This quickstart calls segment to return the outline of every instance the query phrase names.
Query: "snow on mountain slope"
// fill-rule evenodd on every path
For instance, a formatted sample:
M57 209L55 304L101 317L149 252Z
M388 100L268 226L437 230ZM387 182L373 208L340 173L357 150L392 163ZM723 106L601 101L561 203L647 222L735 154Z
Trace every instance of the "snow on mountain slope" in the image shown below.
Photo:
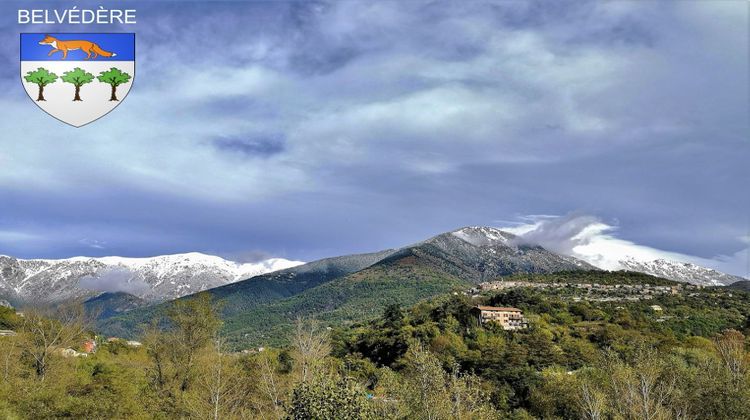
M80 257L58 260L24 260L0 255L0 297L19 303L50 302L95 295L102 292L124 291L150 301L167 300L245 279L261 274L296 266L303 263L279 258L274 258L252 263L236 263L219 257L197 253L188 253L144 258L105 257L99 258Z
M710 286L715 285L727 285L744 279L740 277L731 275L691 263L661 258L648 258L648 254L642 253L637 256L629 255L624 256L621 249L617 247L597 246L593 254L575 253L578 249L574 249L572 255L555 254L562 259L583 269L596 267L607 270L625 270L639 272L677 281ZM468 227L453 231L452 235L469 243L476 246L511 246L525 241L524 236L518 236L500 229L488 227Z
M491 227L480 227L467 227L451 232L452 235L469 243L475 246L481 246L501 244L506 244L516 236L510 233Z
M620 261L619 264L623 270L634 271L644 273L677 281L709 286L717 286L728 285L745 279L740 277L727 274L712 269L699 266L691 263L659 259L648 261L640 261L631 257Z
M238 280L254 276L268 272L280 270L302 264L302 262L277 258L273 258L254 263L238 263L226 260L220 257L198 253L193 253L170 255L148 258L101 257L93 259L109 266L115 266L137 271L144 271L149 272L161 278L170 276L175 272L189 268L195 268L199 269L211 267L230 273Z
M518 273L543 273L572 270L596 270L596 267L575 258L554 253L539 246L522 242L516 235L496 228L474 226L476 227L466 227L438 235L414 245L400 249L401 253L415 251L422 255L428 255L453 265L461 272L460 277L473 281L485 281L500 276Z

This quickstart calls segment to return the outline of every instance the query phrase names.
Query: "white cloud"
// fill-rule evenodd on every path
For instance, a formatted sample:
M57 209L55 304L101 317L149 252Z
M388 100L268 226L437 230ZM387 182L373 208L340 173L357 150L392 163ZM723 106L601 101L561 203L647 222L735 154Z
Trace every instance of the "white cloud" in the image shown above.
M0 230L0 245L5 242L23 242L36 241L42 238L35 234L31 234L31 233L13 230Z
M686 226L695 226L701 238L685 247L696 253L724 250L712 263L740 266L744 258L720 246L748 224L740 209L747 208L739 170L746 163L738 152L747 131L747 7L683 2L665 5L654 2L567 2L559 7L536 7L534 2L409 2L306 3L284 2L217 4L209 10L188 2L177 10L159 3L143 7L159 18L139 28L138 70L132 93L111 115L83 129L68 128L39 111L18 86L17 76L7 80L9 94L0 99L0 193L11 206L3 211L2 229L23 230L32 222L44 240L34 252L51 252L84 236L103 240L111 250L138 231L128 249L138 254L145 243L193 249L198 246L229 247L226 234L253 225L274 226L274 236L297 250L301 243L318 244L321 236L347 221L346 229L363 237L387 236L374 220L413 226L421 232L492 217L502 199L505 214L595 207L602 215L647 220L669 232L650 230L650 240L680 244ZM266 157L214 147L213 138L250 139L257 133L279 134L279 151ZM617 246L615 231L606 224L588 240L610 236L607 246ZM165 203L179 202L183 214L202 212L191 221L182 221ZM245 233L242 246L264 248L271 235L258 240ZM17 59L18 52L6 45L0 52L9 63ZM362 242L357 238L337 250L344 254ZM0 245L17 249L20 243L0 236ZM226 217L233 210L253 215L245 219ZM209 34L196 50L195 33ZM81 233L84 217L98 221ZM561 247L574 247L579 239L559 242ZM116 234L104 235L105 225L117 228ZM673 217L674 209L695 209ZM728 227L717 232L717 220ZM336 221L324 227L321 218Z
M536 244L552 251L582 259L602 269L613 270L621 269L620 261L630 258L640 261L651 261L657 259L664 259L691 263L710 268L730 274L748 277L750 273L749 266L750 248L744 248L731 255L719 255L712 258L707 258L663 250L638 244L616 237L617 227L606 223L595 216L578 213L572 213L565 216L537 216L527 217L528 222L502 228L519 236L519 242Z
M222 53L208 50L201 61L185 54L187 50L180 41L185 33L174 33L176 51L153 52L162 45L145 44L139 51L139 65L132 92L110 116L78 131L64 127L40 112L25 98L0 104L7 112L0 123L9 128L6 138L23 138L23 142L2 141L0 185L45 190L82 189L96 180L151 191L196 198L253 201L289 192L314 192L327 188L317 171L346 171L354 164L383 165L406 172L443 173L467 164L550 160L578 153L579 147L566 147L549 154L544 141L528 141L528 127L550 123L584 136L601 133L611 127L609 121L582 104L611 83L611 75L629 63L616 52L587 47L568 54L555 53L555 41L541 31L502 28L478 6L430 22L422 20L423 4L408 8L389 4L367 5L346 3L313 10L305 46L272 43L276 33L256 33L234 43L236 34L221 30L222 13L206 15L193 24L204 26L217 22L216 40L232 38L232 47L260 59L241 66L214 55ZM237 156L213 149L207 141L218 136L241 136L257 131L286 133L287 148L277 157L239 162ZM292 71L292 58L299 54L323 61L337 50L354 51L355 57L328 72L308 74ZM457 60L449 55L464 47L477 50ZM273 59L265 59L270 44L274 48ZM18 125L15 121L33 121L33 127Z
M134 276L130 270L122 268L112 268L103 271L95 276L88 276L82 277L79 281L79 286L86 289L103 292L123 292L133 294L139 294L149 289L149 285L142 280Z

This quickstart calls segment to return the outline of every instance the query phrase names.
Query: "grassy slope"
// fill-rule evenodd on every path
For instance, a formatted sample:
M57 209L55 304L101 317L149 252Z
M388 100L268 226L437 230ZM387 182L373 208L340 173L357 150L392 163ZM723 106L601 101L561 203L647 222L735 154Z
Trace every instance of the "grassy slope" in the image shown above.
M100 319L105 319L120 315L128 311L148 305L148 302L136 296L122 292L108 292L89 299L83 302L84 307L88 313L93 315Z
M211 294L217 304L221 307L223 316L229 318L241 313L247 312L260 305L291 296L330 280L330 277L338 275L337 273L307 273L298 275L264 275L245 281L213 289L206 292ZM170 302L166 302L155 306L139 309L108 319L100 320L98 328L103 334L125 337L132 337L138 335L142 326L148 324L152 319L159 318Z
M296 317L313 317L327 324L338 325L370 319L379 316L386 305L393 303L409 306L421 300L455 290L462 290L469 286L468 282L437 268L427 260L411 255L403 258L381 263L367 269L308 290L292 297L264 305L225 320L225 330L233 345L239 347L248 344L281 344L287 336L293 322Z

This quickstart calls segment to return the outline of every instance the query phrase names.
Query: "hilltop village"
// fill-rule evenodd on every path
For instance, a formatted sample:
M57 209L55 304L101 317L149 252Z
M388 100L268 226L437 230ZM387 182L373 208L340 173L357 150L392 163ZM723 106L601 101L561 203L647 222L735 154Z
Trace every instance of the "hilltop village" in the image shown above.
M668 285L658 285L646 283L636 284L616 284L582 283L567 282L551 283L534 282L528 281L498 280L494 281L481 283L476 287L469 289L468 293L476 298L483 292L495 292L521 288L566 292L573 300L606 301L636 301L652 299L656 296L665 295L675 295L686 293L692 296L696 296L699 290L703 290L705 286L699 285L676 283Z

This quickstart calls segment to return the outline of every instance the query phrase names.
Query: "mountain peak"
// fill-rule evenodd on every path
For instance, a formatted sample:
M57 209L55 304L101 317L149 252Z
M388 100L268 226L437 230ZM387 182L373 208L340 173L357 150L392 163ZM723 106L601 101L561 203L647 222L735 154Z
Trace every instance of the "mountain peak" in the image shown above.
M481 226L470 226L461 228L450 233L454 236L476 246L482 246L502 244L506 244L517 236L496 228Z

